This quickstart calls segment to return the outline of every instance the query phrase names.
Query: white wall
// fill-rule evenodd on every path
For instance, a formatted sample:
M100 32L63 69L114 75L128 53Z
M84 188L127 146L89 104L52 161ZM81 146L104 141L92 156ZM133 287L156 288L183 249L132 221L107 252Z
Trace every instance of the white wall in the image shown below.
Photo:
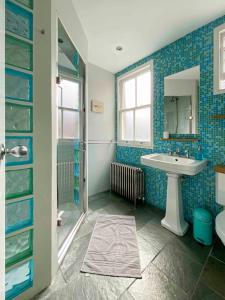
M105 191L109 190L110 176L109 170L110 164L114 158L115 145L109 143L103 144L104 142L108 142L115 139L115 83L113 74L94 65L88 63L88 121L89 143L88 166L88 192L89 196ZM97 113L91 112L91 100L97 100L104 103L104 113ZM99 145L95 143L100 142Z
M60 19L70 38L73 42L80 55L86 64L88 57L88 41L80 21L73 5L72 0L65 0L67 1L59 0L54 0L56 3L56 7L58 16Z

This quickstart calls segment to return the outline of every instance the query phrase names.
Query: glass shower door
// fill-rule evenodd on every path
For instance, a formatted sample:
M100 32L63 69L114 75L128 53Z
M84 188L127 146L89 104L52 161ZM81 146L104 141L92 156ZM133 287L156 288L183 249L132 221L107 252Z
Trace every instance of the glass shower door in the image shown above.
M80 170L81 166L80 161L80 102L81 96L80 98L81 85L79 81L63 76L61 78L61 82L58 86L58 147L57 151L58 155L57 161L58 187L58 246L60 247L63 243L79 219L83 211L83 206L80 185Z
M84 212L83 197L83 191L84 177L83 173L84 167L84 152L80 150L84 139L84 96L85 66L83 62L60 22L59 23L59 36L58 43L59 47L58 66L58 70L59 74L57 88L58 130L57 161L57 192L58 218L57 223L58 227L58 249L62 248Z

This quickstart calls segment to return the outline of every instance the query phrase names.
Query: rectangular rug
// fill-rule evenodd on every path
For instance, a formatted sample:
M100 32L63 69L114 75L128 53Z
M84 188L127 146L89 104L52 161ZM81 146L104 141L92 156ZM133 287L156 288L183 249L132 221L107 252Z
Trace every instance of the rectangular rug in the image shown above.
M100 215L97 219L89 244L81 269L81 272L112 276L123 277L141 278L141 271L139 253L136 234L136 225L134 216L112 215Z

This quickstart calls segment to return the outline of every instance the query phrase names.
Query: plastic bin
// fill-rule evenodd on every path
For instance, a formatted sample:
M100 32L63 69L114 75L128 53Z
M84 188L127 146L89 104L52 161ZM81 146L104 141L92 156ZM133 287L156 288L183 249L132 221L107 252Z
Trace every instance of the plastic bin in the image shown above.
M193 218L193 231L194 239L200 243L205 244L203 245L210 246L212 243L212 216L208 210L202 208L198 208L194 210Z

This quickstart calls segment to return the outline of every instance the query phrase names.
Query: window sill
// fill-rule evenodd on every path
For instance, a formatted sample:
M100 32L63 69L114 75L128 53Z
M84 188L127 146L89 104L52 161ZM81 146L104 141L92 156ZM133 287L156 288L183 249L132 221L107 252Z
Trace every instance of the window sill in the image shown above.
M225 93L225 89L215 89L214 91L214 95L224 94Z
M152 144L142 143L125 142L121 142L121 141L117 143L118 146L125 147L139 148L148 149L152 150L153 149L153 145Z

